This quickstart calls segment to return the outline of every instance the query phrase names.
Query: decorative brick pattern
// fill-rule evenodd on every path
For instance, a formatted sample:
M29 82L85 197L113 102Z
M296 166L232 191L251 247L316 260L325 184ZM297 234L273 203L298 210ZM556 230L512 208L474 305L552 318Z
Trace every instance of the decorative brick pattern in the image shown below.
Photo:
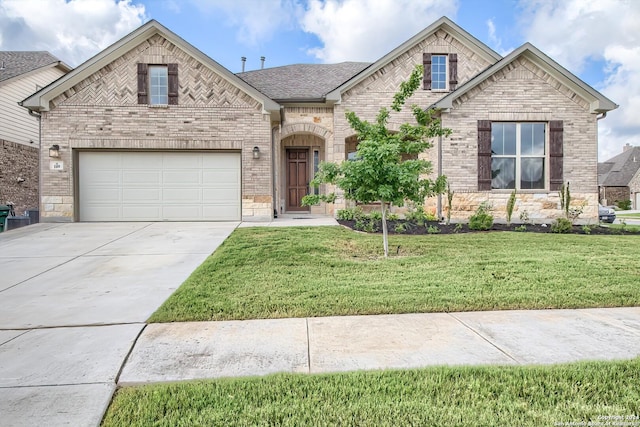
M22 215L26 209L37 209L38 205L38 148L8 141L0 140L0 205L4 205L9 201L14 202L16 215Z

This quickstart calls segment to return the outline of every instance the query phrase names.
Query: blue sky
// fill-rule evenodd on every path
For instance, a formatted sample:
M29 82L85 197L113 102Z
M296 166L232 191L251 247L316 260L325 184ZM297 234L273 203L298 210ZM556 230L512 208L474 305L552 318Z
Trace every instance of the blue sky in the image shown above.
M443 15L447 16L482 42L503 55L529 41L621 107L599 123L599 159L604 160L621 152L623 144L640 145L640 121L636 114L640 105L640 1L625 0L279 0L0 0L0 50L47 50L75 67L150 19L155 19L233 72L241 71L241 56L247 57L246 70L259 69L261 55L266 57L265 68L295 63L339 62L347 60L372 62L402 43Z

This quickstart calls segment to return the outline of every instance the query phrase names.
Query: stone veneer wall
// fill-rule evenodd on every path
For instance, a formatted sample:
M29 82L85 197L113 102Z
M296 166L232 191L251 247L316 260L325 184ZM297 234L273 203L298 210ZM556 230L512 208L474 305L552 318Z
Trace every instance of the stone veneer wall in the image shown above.
M47 149L41 150L43 180L41 217L45 220L72 220L78 216L75 204L74 152L83 149L152 150L230 150L242 152L242 215L244 220L272 218L271 131L270 117L263 113L260 103L165 39L156 35L76 85L52 101L55 107L42 115L42 146L46 148L56 144L60 146L60 160L64 162L64 170L49 170L50 160ZM148 63L178 63L179 92L178 105L154 106L137 104L137 62ZM260 148L260 159L253 159L252 152L254 145Z
M0 140L0 205L4 205L9 201L14 203L16 215L22 215L26 209L37 209L38 205L38 148L5 140Z

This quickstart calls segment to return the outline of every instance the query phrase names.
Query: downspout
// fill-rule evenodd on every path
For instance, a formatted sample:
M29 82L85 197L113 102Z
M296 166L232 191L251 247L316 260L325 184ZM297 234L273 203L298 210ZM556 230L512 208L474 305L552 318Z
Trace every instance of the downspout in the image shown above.
M443 170L442 161L443 153L442 142L443 144L443 139L442 135L439 135L438 142L438 176L442 176ZM439 221L443 219L442 212L442 194L438 194L437 197L436 215ZM440 111L439 118L440 122L440 126L442 129L442 115Z
M41 150L42 142L42 133L41 114L28 109L29 115L36 118L38 122L38 218L42 218L41 214L42 180L42 175L43 175L41 166L42 162L41 158L42 156L42 148ZM20 103L21 107L23 105Z
M276 160L275 156L276 150L276 134L281 125L279 123L278 126L274 126L272 129L271 140L271 152L272 184L272 199L273 217L276 218L278 217L277 201L276 196L277 195L276 188L276 184L277 174L275 166L276 164Z

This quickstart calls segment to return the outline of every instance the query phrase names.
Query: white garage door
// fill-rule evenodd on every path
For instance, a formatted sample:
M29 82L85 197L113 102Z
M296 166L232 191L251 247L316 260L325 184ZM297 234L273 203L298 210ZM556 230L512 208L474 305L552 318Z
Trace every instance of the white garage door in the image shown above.
M79 152L79 207L81 221L206 221L241 220L241 173L239 153L138 152L96 152Z

